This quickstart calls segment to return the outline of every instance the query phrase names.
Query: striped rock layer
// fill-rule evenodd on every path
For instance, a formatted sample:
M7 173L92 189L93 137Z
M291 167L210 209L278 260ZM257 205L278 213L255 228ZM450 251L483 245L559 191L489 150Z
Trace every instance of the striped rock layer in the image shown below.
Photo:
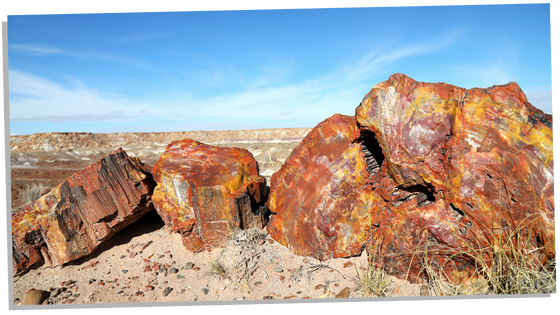
M12 248L14 273L18 273L24 271L34 264L44 261L52 266L60 265L88 255L106 240L153 208L150 197L155 185L148 167L135 158L131 158L121 149L117 149L108 156L78 172L37 200L30 203L12 215Z
M171 227L174 231L181 234L184 246L189 250L195 252L209 250L224 245L238 229L258 228L262 229L266 224L266 208L261 207L266 200L266 180L259 175L257 163L250 152L245 149L214 147L189 139L171 142L153 168L153 174L157 184L152 198L156 209L167 226Z
M486 261L490 266L498 251L511 252L512 248L534 254L535 259L545 263L554 258L554 225L552 117L533 107L516 83L482 89L465 89L443 83L421 83L401 74L394 74L388 80L377 85L366 95L353 117L334 116L319 124L292 153L280 171L272 177L269 205L272 215L269 231L275 239L299 253L322 259L355 255L366 246L373 260L398 275L416 279L427 264L440 267L451 278L465 278L474 270L475 262Z

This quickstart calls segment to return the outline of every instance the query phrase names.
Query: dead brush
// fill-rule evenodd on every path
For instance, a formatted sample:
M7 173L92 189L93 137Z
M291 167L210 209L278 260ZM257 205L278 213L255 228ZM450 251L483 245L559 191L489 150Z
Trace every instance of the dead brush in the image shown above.
M228 273L226 268L220 263L218 259L214 259L209 261L208 262L208 263L210 267L210 273L214 275L220 276L222 278L228 278Z
M450 262L458 258L469 261L476 268L469 278L459 283L450 279L442 269L441 265L434 263L432 258L435 253L444 254L446 250L439 248L422 248L411 254L415 256L421 256L420 262L421 266L420 271L424 276L432 295L514 294L545 294L556 293L556 270L555 257L543 265L541 257L546 248L540 247L528 250L529 246L523 246L521 239L531 239L531 235L521 238L522 230L531 231L530 227L539 221L535 220L524 224L520 224L517 229L509 233L503 233L493 239L490 245L483 246L463 238L464 249L459 251L447 249ZM483 239L484 235L479 235L479 239Z

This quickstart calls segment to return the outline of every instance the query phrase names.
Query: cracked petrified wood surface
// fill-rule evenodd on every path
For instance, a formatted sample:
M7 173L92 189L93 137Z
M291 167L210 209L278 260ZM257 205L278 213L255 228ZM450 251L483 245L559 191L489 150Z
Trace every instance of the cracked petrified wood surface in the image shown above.
M103 242L148 211L153 209L150 196L155 185L151 176L150 169L135 158L131 158L121 149L117 149L110 155L76 173L36 201L30 203L12 215L12 243L14 272L22 272L35 263L43 261L54 266L66 263L89 254Z
M387 199L374 210L374 215L390 222L390 226L374 230L372 243L376 253L391 253L403 257L399 259L385 255L385 263L397 269L399 263L418 258L418 252L428 249L437 265L447 267L448 274L459 274L472 263L472 256L460 254L477 250L489 264L498 249L509 250L513 247L529 253L539 248L537 258L544 262L554 257L554 225L552 117L533 107L515 82L482 90L478 88L468 90L443 83L421 83L401 74L396 74L372 89L356 110L357 119L361 127L375 133L386 159L385 177L395 182L396 190L405 191L415 187L428 196L431 202L418 204L406 210ZM395 229L405 231L406 238L394 233ZM449 259L454 254L454 264Z
M369 169L373 175L378 169L379 164L372 153L368 151L367 146L370 138L365 134L361 134L354 117L338 115L327 119L314 128L294 150L284 165L271 179L271 188L268 205L272 214L268 229L273 238L299 255L313 256L319 259L326 259L334 257L346 257L359 254L371 233L371 209L373 205L368 185Z
M236 229L263 228L266 223L266 212L263 206L266 196L266 180L259 175L257 163L250 152L244 149L215 147L188 139L170 143L158 162L154 165L153 172L157 185L154 191L153 199L155 207L165 223L182 236L184 247L195 252L216 248L228 242Z
M483 89L466 89L443 83L428 83L418 82L402 74L396 74L372 88L356 110L356 123L349 117L333 116L311 131L277 174L272 177L269 205L273 215L269 230L273 237L296 252L321 259L350 255L366 246L372 260L398 275L416 279L427 265L441 267L451 279L467 277L474 268L474 254L490 265L498 250L511 251L514 246L518 251L535 254L535 258L544 263L554 257L554 225L552 117L533 107L515 83Z

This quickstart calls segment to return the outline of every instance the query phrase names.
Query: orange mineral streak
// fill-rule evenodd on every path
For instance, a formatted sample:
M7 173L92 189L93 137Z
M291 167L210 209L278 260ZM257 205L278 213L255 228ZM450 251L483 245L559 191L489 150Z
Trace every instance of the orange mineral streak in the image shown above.
M266 223L264 214L256 214L258 206L266 197L266 180L258 174L258 166L251 153L245 149L214 147L189 139L171 142L153 168L154 179L158 183L152 197L156 209L166 224L182 235L183 243L187 249L195 252L212 249L221 246L230 239L235 230L254 227L262 228Z

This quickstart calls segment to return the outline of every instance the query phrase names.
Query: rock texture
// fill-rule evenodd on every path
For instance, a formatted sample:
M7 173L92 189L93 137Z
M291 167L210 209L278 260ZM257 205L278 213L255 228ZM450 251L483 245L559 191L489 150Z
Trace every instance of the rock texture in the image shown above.
M153 195L153 199L156 209L166 224L181 235L186 248L195 252L212 249L223 245L229 240L236 229L246 229L254 227L262 229L266 223L266 208L261 207L266 197L266 180L259 175L257 163L250 152L243 149L214 147L189 139L171 142L158 162L154 165L153 174L157 184Z
M373 154L367 149L378 145L368 132L360 133L355 117L336 115L327 119L314 128L294 150L282 168L272 176L268 206L273 214L267 230L275 240L291 249L296 254L316 257L323 260L334 257L346 257L359 254L371 234L371 208L374 206L368 181L370 174L377 171L382 161L375 161L380 157Z
M554 258L554 223L552 117L533 107L515 83L483 89L465 89L443 83L421 83L401 74L396 74L372 89L356 110L356 125L348 118L344 119L349 127L339 128L329 126L342 117L336 116L322 123L311 131L278 173L271 179L270 208L274 215L269 230L275 239L300 253L323 259L352 254L356 251L339 251L345 241L355 240L351 247L359 249L366 245L373 259L394 273L414 279L421 274L426 263L436 266L454 278L467 277L473 269L475 262L472 253L476 252L490 265L498 250L511 251L512 247L528 252L536 250L537 258L544 262ZM360 155L358 143L364 144L364 134L371 138ZM300 231L307 225L310 232Z
M155 185L151 176L150 169L135 158L131 158L121 149L117 149L113 153L73 175L39 199L26 205L12 216L12 238L13 266L16 273L26 270L32 265L44 261L54 267L87 255L113 235L151 209L151 194Z

